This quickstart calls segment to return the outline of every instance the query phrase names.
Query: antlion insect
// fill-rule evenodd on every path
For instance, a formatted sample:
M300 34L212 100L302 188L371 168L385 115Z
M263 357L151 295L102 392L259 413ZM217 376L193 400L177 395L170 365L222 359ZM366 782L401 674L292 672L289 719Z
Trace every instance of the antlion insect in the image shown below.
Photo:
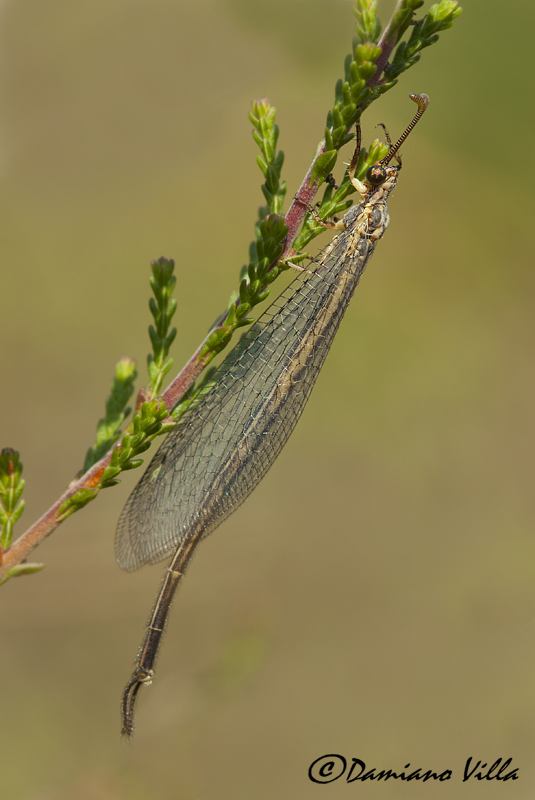
M397 152L429 104L428 95L409 95L419 108L403 135L391 146L386 156L368 169L364 183L354 178L360 151L360 126L357 126L357 147L347 173L363 200L351 208L340 222L323 224L341 231L314 261L315 271L302 273L259 319L224 360L215 377L214 388L193 411L185 413L180 425L168 435L122 511L117 528L116 552L119 565L130 572L147 563L156 563L175 550L156 600L132 678L125 689L122 701L123 734L132 734L134 705L140 686L152 682L155 660L174 594L198 544L245 500L274 462L292 432L304 408L361 275L389 223L387 201L398 180L401 162ZM395 156L399 166L388 166Z

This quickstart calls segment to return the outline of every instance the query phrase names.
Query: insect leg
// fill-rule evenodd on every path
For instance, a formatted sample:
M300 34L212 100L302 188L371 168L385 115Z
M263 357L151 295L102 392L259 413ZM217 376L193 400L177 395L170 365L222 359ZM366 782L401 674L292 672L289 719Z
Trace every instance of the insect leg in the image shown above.
M356 148L348 169L348 176L353 186L360 194L363 199L364 199L368 191L366 185L364 184L355 177L355 173L359 160L361 149L361 131L360 122L356 122Z
M393 146L389 133L386 127L383 123L378 123L375 127L382 127L388 144L391 149ZM395 157L397 162L400 168L402 167L402 163L401 154L397 153L396 152Z
M346 227L342 219L341 221L333 222L320 218L315 208L310 204L306 203L302 200L296 195L295 198L296 200L307 207L307 209L317 223L328 229L345 230Z

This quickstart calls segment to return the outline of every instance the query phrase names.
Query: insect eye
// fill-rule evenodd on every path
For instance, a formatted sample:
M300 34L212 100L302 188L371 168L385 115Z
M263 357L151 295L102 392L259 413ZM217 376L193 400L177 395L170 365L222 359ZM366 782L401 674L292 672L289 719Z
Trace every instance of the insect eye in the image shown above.
M379 164L375 164L368 168L366 175L366 181L372 186L378 186L386 180L387 174L385 168Z

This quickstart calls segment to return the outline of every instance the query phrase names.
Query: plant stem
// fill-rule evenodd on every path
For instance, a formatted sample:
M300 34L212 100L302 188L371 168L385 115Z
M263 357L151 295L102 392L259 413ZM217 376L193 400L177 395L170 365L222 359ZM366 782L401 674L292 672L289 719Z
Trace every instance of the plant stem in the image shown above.
M71 482L64 494L29 528L5 552L0 551L0 581L10 569L23 561L37 545L53 532L60 523L57 512L64 503L81 489L97 487L105 469L110 463L113 451L117 445L113 446L104 456L80 477ZM319 181L310 182L316 160L327 150L323 139L318 146L315 156L285 217L285 222L289 229L284 248L279 260L291 256L293 245L318 188ZM205 344L209 336L224 325L227 313L225 312L161 397L169 413L193 384L211 358L210 351L201 356ZM377 69L365 84L370 88L376 88L381 84L385 67L397 42L398 36L393 26L393 21L404 0L398 0L395 10L378 43L381 53L376 63Z

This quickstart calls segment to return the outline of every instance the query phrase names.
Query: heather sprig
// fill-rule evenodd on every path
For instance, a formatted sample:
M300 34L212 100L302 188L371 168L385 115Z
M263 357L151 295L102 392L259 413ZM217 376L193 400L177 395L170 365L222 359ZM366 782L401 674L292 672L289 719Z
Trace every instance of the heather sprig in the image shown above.
M438 41L440 33L450 28L462 11L456 0L443 0L431 6L428 12L416 19L416 13L424 4L424 0L399 0L384 30L378 20L378 0L354 0L355 32L350 53L345 57L343 75L336 83L333 103L327 112L323 136L307 173L285 214L283 208L288 188L282 176L285 155L278 148L279 133L275 110L266 98L254 101L249 119L253 127L253 138L260 151L256 160L262 174L262 203L257 213L253 240L230 301L188 362L163 392L162 386L174 363L169 351L178 331L170 326L177 304L172 295L176 285L173 259L160 258L152 263L150 311L153 319L148 331L153 351L148 355L148 384L138 392L133 418L128 425L129 405L137 375L135 363L126 356L117 363L104 416L98 423L95 441L87 451L82 474L76 477L49 510L13 543L13 527L24 509L22 469L18 453L10 448L3 449L0 459L0 506L1 544L0 583L11 577L40 570L42 565L26 563L27 556L59 523L97 497L101 489L116 485L121 472L141 466L140 456L150 447L153 439L174 427L185 412L197 406L214 385L214 367L203 372L212 359L229 345L235 331L254 322L253 309L267 298L272 284L282 272L305 257L304 247L324 230L308 211L321 185L325 183L316 211L322 220L344 213L351 204L350 197L355 190L345 170L338 186L333 175L341 148L352 142L352 128L374 101L397 84L402 74L418 62L424 49ZM386 145L376 139L367 150L362 149L355 176L362 180L368 167L386 155Z

